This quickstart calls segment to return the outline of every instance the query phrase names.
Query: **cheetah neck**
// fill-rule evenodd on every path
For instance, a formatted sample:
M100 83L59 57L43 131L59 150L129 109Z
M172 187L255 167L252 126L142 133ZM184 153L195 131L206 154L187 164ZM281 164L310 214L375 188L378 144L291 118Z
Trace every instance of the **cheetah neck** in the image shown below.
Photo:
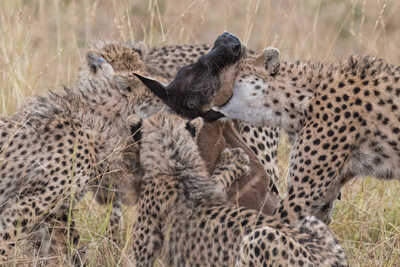
M290 134L294 134L300 130L304 121L306 114L307 106L314 93L302 88L287 88L283 82L268 83L268 79L263 79L254 75L249 75L236 80L233 91L233 96L227 104L221 107L214 107L214 109L222 113L226 116L231 118L240 119L251 123L274 127L280 127Z

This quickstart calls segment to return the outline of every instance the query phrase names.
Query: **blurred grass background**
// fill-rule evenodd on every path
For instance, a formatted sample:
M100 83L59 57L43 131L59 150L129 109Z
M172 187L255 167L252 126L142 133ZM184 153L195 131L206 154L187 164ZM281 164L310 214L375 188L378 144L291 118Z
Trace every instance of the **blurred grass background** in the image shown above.
M0 0L0 113L7 114L14 111L30 96L37 93L56 89L72 83L79 66L84 60L85 47L93 40L143 41L150 46L183 43L212 43L221 32L229 31L240 37L243 43L258 51L269 44L279 48L284 59L317 60L327 60L342 59L350 54L367 54L382 57L392 64L400 65L400 0L284 0L278 1L268 0L92 0ZM372 178L354 180L344 188L342 199L336 206L332 228L347 251L352 266L400 266L400 183L396 181L379 181ZM81 206L81 228L91 245L92 266L117 266L120 261L106 252L110 245L104 235L105 215L108 211L94 207L90 197ZM281 173L284 178L287 171L288 143L284 137L279 152Z

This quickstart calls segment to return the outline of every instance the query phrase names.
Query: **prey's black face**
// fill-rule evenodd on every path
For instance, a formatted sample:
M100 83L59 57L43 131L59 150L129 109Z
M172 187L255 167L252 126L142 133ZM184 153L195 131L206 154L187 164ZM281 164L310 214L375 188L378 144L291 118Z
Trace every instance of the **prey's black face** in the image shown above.
M180 115L190 119L201 116L208 121L213 121L218 119L224 115L215 111L204 111L204 107L211 103L223 85L220 78L222 74L227 68L232 67L241 59L244 54L244 49L241 44L239 39L235 36L229 33L225 32L217 38L212 49L206 54L200 57L197 62L182 68L177 74L174 80L166 87L156 81L137 75L147 87L155 93L159 97L173 110Z

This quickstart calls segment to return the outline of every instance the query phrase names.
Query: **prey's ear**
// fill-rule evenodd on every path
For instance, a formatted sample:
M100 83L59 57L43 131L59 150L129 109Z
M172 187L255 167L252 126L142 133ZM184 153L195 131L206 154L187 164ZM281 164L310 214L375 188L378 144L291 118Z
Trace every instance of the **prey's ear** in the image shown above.
M166 87L159 82L155 80L148 78L147 78L136 73L134 73L135 76L140 79L141 82L147 87L157 96L161 99L165 101L167 100L168 96Z
M221 113L213 108L212 109L207 111L207 112L202 113L201 116L205 121L209 122L213 122L225 116L223 113Z
M132 115L128 117L128 125L129 125L133 140L136 142L138 142L140 141L142 136L142 132L141 129L143 124L143 120L138 116L134 115Z
M186 129L187 129L193 138L197 139L197 136L198 138L200 132L204 125L204 120L201 118L199 117L197 118L187 122L185 128Z
M280 53L278 49L273 47L268 47L264 50L263 54L264 56L264 66L267 71L269 71L270 75L274 76L275 75L278 73L280 65Z

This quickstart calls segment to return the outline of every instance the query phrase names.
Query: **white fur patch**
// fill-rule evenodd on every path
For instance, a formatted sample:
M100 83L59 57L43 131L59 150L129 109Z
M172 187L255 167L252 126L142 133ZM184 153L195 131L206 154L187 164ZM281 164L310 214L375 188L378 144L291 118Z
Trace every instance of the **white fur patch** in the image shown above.
M268 120L272 116L273 110L264 106L264 96L263 91L268 90L268 85L266 84L260 78L257 82L252 76L246 78L241 81L236 81L234 86L232 99L230 99L228 103L221 107L213 107L212 110L218 111L222 113L227 117L236 119L240 119L248 122L257 124L261 124ZM256 90L256 86L261 87ZM250 82L254 82L253 84Z

